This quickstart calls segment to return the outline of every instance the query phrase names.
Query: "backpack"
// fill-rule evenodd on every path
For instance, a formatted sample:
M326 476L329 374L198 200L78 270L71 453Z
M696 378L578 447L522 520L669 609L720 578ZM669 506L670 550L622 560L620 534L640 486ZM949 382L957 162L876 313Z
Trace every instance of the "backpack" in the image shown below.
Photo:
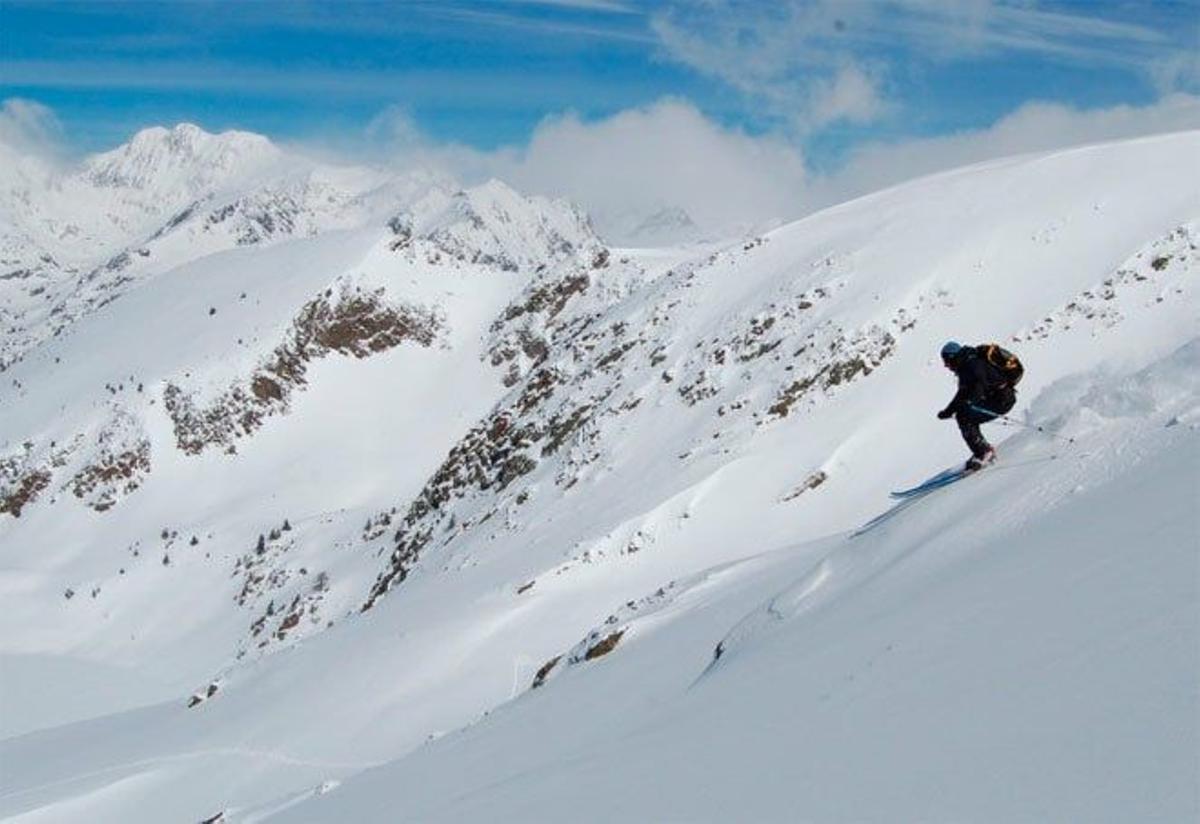
M992 343L978 346L977 349L982 355L986 361L1002 378L1004 384L1010 387L1015 387L1023 377L1024 367L1015 355L997 344Z

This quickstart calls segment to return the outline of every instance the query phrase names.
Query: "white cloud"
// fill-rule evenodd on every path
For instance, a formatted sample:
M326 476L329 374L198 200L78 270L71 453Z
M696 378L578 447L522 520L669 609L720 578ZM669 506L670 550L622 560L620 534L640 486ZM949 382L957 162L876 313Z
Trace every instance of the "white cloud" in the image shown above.
M1145 25L1108 19L1098 16L1101 7L1079 6L1080 14L1041 10L1033 3L1013 3L1002 0L975 0L957 3L911 0L904 3L899 28L917 49L930 49L942 44L949 46L952 54L1015 52L1036 53L1051 58L1108 63L1145 58L1149 51L1168 41L1163 33Z
M483 10L476 8L449 8L443 7L438 9L438 14L448 19L481 25L518 30L528 36L571 37L639 43L652 42L652 38L639 27L602 25L559 19L550 19L500 11ZM598 10L612 13L623 13L614 8ZM626 10L626 14L633 14L632 10ZM577 10L589 10L580 6Z
M1177 92L1200 92L1200 41L1196 49L1189 52L1170 54L1151 63L1151 74L1154 84L1161 94L1169 94Z
M541 123L527 144L486 152L454 144L435 143L421 133L402 109L387 109L368 128L369 152L356 148L354 158L368 157L400 169L420 165L470 185L494 176L527 193L569 198L591 213L599 230L612 242L653 242L653 236L639 236L638 225L658 213L684 211L707 236L731 235L803 216L817 209L916 177L1002 156L1200 127L1200 97L1178 93L1148 106L1081 110L1056 104L1030 102L986 128L938 137L866 145L852 152L841 168L818 178L807 169L803 154L793 143L773 135L753 135L717 124L685 101L667 100L590 122L568 113Z
M702 230L732 232L772 219L798 214L807 171L800 150L776 137L757 137L719 126L685 102L667 100L589 124L570 114L547 121L537 128L527 147L495 158L493 173L522 189L573 199L589 209L601 230L620 238L648 216L665 209L683 209Z
M924 64L968 61L1012 55L1085 66L1117 66L1157 81L1162 90L1181 90L1198 75L1195 48L1160 19L1153 25L1100 17L1097 10L1083 5L1077 13L1041 10L1033 3L1004 0L780 0L768 3L751 0L709 0L703 3L677 3L656 14L650 22L666 58L724 83L798 136L841 122L869 123L900 107L884 97L884 81Z
M853 152L839 170L818 178L807 171L802 154L791 144L774 136L754 136L719 126L685 102L667 101L591 123L569 115L543 123L526 147L470 157L472 175L495 175L528 192L570 197L594 214L599 227L617 241L625 239L639 220L663 208L682 208L709 234L731 233L799 217L814 210L913 178L1000 157L1175 131L1200 129L1200 97L1177 93L1150 105L1083 110L1052 103L1028 103L986 128L938 137L867 145ZM442 167L463 170L461 148L457 159Z
M688 102L666 99L645 107L625 110L607 118L587 122L570 113L543 120L525 144L484 151L457 144L436 142L420 131L404 107L389 107L372 119L362 134L351 141L344 135L326 135L303 144L307 153L328 160L339 157L349 162L368 162L401 170L422 168L470 185L495 177L526 193L568 198L588 211L601 234L613 242L648 242L699 234L719 236L758 228L770 221L799 215L807 169L800 149L778 137L752 135L714 123ZM672 212L685 215L696 225L690 230L641 235L637 231L647 218Z
M419 150L426 147L427 142L411 114L406 108L398 105L391 105L373 117L368 123L365 130L365 136L368 142L382 150L401 153Z
M453 148L442 150L440 167L470 178L495 175L526 191L571 198L594 214L598 226L616 240L626 239L638 221L663 208L682 208L707 234L730 233L798 217L819 208L920 176L1004 156L1181 130L1200 129L1200 97L1177 93L1150 105L1084 110L1048 103L1025 104L987 128L938 137L867 145L853 152L841 168L820 178L808 173L802 153L794 145L775 136L754 136L719 126L686 102L667 101L590 123L569 115L542 123L526 147L486 155ZM436 154L426 150L426 161Z
M18 155L56 161L60 156L63 143L63 131L61 125L51 109L37 102L20 98L9 98L0 103L0 146L6 147Z
M840 8L829 2L750 3L739 0L714 0L708 3L673 8L655 16L650 23L667 57L732 87L796 133L804 133L844 118L864 120L875 116L881 108L878 104L845 106L854 84L858 97L877 101L875 86L840 39L847 26L845 17L859 12L861 3Z
M285 99L300 99L323 96L340 100L403 100L411 106L445 105L450 100L457 106L486 108L535 105L565 108L582 96L597 105L614 105L627 99L627 94L601 76L561 75L549 72L534 72L512 67L483 71L467 65L397 70L387 66L373 67L310 65L245 65L226 60L155 57L143 60L101 59L19 59L0 61L0 77L9 85L40 89L79 89L171 92L192 91Z
M842 67L833 78L814 84L814 94L811 106L813 122L820 125L841 121L867 123L879 118L887 106L881 95L876 81L857 65L847 64Z
M636 10L626 4L612 0L505 0L510 4L518 6L523 5L539 5L573 10L623 14L634 14Z
M869 144L854 151L844 166L832 175L814 181L806 196L811 207L826 205L926 174L1005 156L1175 131L1200 129L1200 97L1176 93L1150 105L1139 107L1123 105L1104 109L1082 110L1051 103L1028 103L1002 118L989 128L930 138L904 141L892 144Z

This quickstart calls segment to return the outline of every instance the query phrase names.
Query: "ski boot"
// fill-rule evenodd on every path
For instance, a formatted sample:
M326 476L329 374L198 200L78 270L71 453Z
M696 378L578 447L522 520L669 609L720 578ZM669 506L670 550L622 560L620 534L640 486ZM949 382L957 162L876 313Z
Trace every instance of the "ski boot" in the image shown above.
M964 472L972 472L977 471L993 463L996 458L996 452L994 448L989 447L982 455L977 456L973 456L964 464Z

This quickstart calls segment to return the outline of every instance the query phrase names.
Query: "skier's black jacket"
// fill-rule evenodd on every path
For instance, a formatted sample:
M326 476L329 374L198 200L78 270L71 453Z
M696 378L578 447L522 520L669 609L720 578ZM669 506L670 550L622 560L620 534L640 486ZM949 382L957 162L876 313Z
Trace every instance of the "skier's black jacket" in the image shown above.
M996 413L1004 414L1015 405L1016 397L1015 389L1010 385L1007 378L998 368L991 364L977 347L964 346L946 363L958 377L958 389L954 397L941 413L940 417L951 417L963 412L974 411L972 406Z

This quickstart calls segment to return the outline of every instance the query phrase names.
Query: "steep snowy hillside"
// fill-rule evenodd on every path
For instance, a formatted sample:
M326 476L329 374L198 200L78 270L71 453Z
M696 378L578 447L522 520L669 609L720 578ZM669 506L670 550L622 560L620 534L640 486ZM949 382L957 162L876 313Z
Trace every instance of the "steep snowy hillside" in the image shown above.
M1133 376L1088 376L1045 395L1043 406L1057 433L1077 440L1069 451L1025 432L1005 442L1005 464L889 516L868 531L779 549L681 579L620 608L537 677L542 685L478 723L387 764L229 819L309 822L418 820L727 821L1189 821L1199 809L1200 724L1196 493L1200 486L1200 339Z
M178 264L127 281L119 300L97 303L57 334L33 324L0 390L1 589L0 813L24 820L280 820L511 819L1168 819L1194 814L1197 756L1196 489L1200 480L1196 272L1200 269L1200 134L1188 133L993 162L906 184L739 242L653 250L608 249L570 205L522 196L497 182L464 191L436 184L330 206L337 218L244 245L235 229L208 244L210 217L186 216L157 239ZM1002 463L953 487L889 508L888 495L965 457L956 431L933 416L954 390L935 353L944 339L1005 342L1028 367L1015 415L1043 428L992 425ZM258 227L240 183L230 225ZM132 165L114 178L153 189Z

